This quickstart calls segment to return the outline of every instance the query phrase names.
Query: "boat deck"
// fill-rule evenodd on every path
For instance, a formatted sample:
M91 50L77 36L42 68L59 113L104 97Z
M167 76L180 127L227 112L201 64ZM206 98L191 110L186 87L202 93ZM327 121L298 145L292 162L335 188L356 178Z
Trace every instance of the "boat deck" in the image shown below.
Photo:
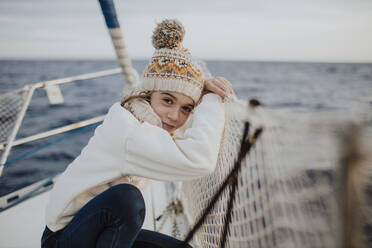
M1 248L40 247L40 239L45 226L45 219L44 215L48 197L50 190L29 199L17 205L2 212L0 216L0 232ZM146 216L143 228L145 229L154 230L154 226L155 218L159 216L166 207L169 202L169 189L168 185L162 182L154 181L150 181L144 192L143 191L146 205ZM172 223L166 222L164 226L160 232L167 234L171 234ZM152 201L154 197L156 197L156 201Z

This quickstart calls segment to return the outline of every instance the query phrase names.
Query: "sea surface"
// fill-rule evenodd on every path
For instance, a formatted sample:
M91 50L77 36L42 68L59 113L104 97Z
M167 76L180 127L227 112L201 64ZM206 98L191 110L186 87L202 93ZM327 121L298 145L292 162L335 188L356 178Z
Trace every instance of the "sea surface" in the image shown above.
M230 80L238 97L244 99L256 98L269 107L297 109L308 111L320 111L324 110L350 113L360 106L372 106L372 64L309 63L263 62L227 61L205 61L212 75L225 77ZM61 86L65 102L59 105L50 105L44 90L36 91L17 137L21 138L100 115L104 115L113 103L120 100L121 93L125 85L125 81L121 75L115 75ZM64 170L69 163L76 157L92 135L94 129L86 129L77 133L66 133L36 141L13 148L7 161L14 161L5 166L3 174L0 178L0 196L4 195L44 178L50 177ZM0 94L15 90L38 82L104 70L118 67L115 60L65 61L0 60ZM137 71L142 72L148 61L136 60L132 62ZM31 151L33 156L26 156Z

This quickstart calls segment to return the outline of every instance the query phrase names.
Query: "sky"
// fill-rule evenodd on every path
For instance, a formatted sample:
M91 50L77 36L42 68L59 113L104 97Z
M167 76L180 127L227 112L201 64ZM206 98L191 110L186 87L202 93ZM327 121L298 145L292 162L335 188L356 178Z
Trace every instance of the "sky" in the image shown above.
M223 1L209 0L160 0L156 1L132 0L115 0L116 8L130 58L141 59L148 59L154 51L151 42L152 32L156 24L165 18L176 18L182 22L186 30L183 46L189 49L193 57L204 59L230 60L267 61L351 62L372 62L372 0L227 0ZM115 53L97 0L0 0L0 59L115 59Z

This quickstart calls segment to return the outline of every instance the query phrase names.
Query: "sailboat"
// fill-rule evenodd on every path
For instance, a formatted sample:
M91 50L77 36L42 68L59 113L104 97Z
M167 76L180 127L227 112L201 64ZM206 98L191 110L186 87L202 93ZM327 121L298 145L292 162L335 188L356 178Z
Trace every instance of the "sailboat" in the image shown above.
M370 150L370 141L359 138L370 131L367 127L363 134L363 121L357 125L343 128L342 141L337 141L333 135L337 123L346 123L346 120L330 118L325 114L321 116L289 111L270 110L263 108L257 100L245 101L233 99L227 103L227 120L216 171L207 177L187 182L177 183L151 182L144 191L147 211L144 228L165 233L180 239L186 239L195 247L347 247L351 244L359 244L355 247L367 247L366 235L361 231L361 227L370 225L370 220L360 221L360 215L370 218L371 208L366 201L366 197L354 197L352 191L363 192L370 184L372 158L362 155L362 149ZM127 54L113 2L109 0L99 0L117 56L120 68L41 82L0 96L1 122L1 171L6 168L7 159L12 147L70 131L96 127L105 117L99 116L17 140L17 134L35 91L46 90L50 104L61 104L64 100L59 86L122 73L131 88L137 83L138 77ZM41 234L45 226L44 211L49 192L58 178L58 174L6 195L0 198L0 237L1 247L39 247ZM245 156L239 156L243 144L247 144ZM348 211L351 205L359 210L359 215ZM354 177L362 178L360 185L355 183ZM338 151L336 144L340 144L343 152ZM262 132L260 136L256 136L258 129ZM346 155L355 159L347 159Z

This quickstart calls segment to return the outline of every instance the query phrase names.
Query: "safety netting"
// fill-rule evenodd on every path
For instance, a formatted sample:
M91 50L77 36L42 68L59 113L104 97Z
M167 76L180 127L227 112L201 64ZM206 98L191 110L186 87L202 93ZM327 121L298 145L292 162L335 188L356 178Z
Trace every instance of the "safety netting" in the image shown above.
M342 168L342 154L338 130L342 125L328 114L312 114L281 110L265 110L261 107L253 108L246 103L237 100L226 103L226 124L218 160L217 168L213 174L203 178L182 183L180 195L185 211L193 225L201 216L236 161L241 142L242 132L246 120L251 123L250 136L256 127L263 125L264 130L242 163L232 212L232 217L227 235L226 247L258 248L263 247L342 247L347 230L345 226L351 224L345 220L345 208L341 207L345 200L339 186L346 182L340 179L340 165ZM354 224L354 234L359 234L359 247L367 247L372 244L370 237L372 225L372 197L370 193L372 185L371 160L359 160L354 161L364 161L357 180L362 183L358 191L364 203L358 210L362 216ZM220 246L222 232L226 219L227 204L230 194L226 189L196 234L198 244L204 248L216 248ZM372 138L371 132L363 136ZM353 163L352 158L348 163Z
M8 137L13 129L13 128L25 102L27 95L28 91L25 87L24 89L22 89L0 95L0 143L3 143L7 141Z

